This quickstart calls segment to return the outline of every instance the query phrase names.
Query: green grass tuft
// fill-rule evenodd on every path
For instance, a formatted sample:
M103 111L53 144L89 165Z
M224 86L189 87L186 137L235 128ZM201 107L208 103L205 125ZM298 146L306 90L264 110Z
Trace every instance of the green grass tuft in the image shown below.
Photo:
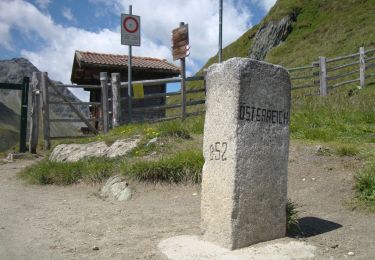
M286 208L286 212L287 220L286 218L287 224L286 222L287 229L287 233L289 234L293 234L299 231L298 212L296 209L298 205L290 200L288 200Z
M127 163L122 164L121 169L123 174L139 181L155 183L161 182L170 183L178 183L185 182L200 183L201 179L201 173L204 161L201 151L186 151L182 152L179 152L169 157L163 158L157 161L140 161L130 165Z
M46 185L50 184L63 185L67 185L83 181L89 183L102 181L110 176L115 165L112 160L101 158L97 158L93 159L85 160L75 162L66 163L62 162L51 162L46 159L35 165L30 166L21 172L19 176L32 184L37 184Z
M370 160L363 170L356 176L356 183L355 187L357 194L357 198L368 206L374 210L375 210L375 159L371 160Z
M336 150L336 154L340 156L355 156L359 154L359 152L360 152L358 147L352 144L347 144L345 145L340 145Z

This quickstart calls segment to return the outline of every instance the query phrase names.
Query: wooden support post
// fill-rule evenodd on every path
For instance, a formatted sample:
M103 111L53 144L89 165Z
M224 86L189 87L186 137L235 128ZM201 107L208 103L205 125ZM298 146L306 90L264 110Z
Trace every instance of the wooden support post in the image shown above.
M29 152L35 154L36 154L37 150L39 131L39 124L40 102L40 93L41 73L39 72L33 72L32 81L32 100L31 121L30 131L29 148Z
M51 148L50 135L50 127L49 106L49 98L48 91L49 87L48 80L48 73L44 71L41 75L41 84L40 84L42 95L42 105L43 125L44 146L44 150L48 150Z
M108 84L107 86L108 81L107 72L100 72L101 89L102 103L102 117L103 131L104 133L108 133L109 127L109 116L108 111L109 111L108 92Z
M319 64L320 74L319 72L320 78L320 95L325 96L327 96L328 92L327 85L327 79L326 81L327 76L326 59L326 57L319 57Z
M366 68L365 59L365 52L364 47L360 47L359 51L360 57L359 55L360 59L359 61L360 67L360 87L363 88L365 87L365 66Z
M182 108L182 116L181 114L183 121L186 117L186 72L185 74L186 69L185 62L185 58L182 58L181 61L181 90Z
M121 100L120 91L120 83L121 85L120 78L120 74L118 73L112 73L111 75L112 95L112 126L117 128L120 124L121 118L121 105L120 98Z
M181 115L183 121L186 117L186 63L185 58L180 58L181 64L181 102L182 104ZM184 26L184 22L180 22L180 27Z
M27 151L26 145L27 139L27 128L28 108L28 104L29 84L30 80L28 77L24 77L23 82L22 94L21 103L21 112L20 133L20 144L19 149L20 153L23 153Z

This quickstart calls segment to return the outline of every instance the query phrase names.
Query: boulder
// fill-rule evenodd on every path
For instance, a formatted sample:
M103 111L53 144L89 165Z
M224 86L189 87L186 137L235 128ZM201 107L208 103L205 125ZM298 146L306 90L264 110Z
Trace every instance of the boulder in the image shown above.
M109 178L105 184L101 189L100 192L100 196L103 198L111 198L120 201L126 201L131 199L132 193L131 189L128 186L128 184L122 177L118 176L114 176L110 178Z
M107 146L104 141L95 142L84 144L62 144L55 147L49 158L50 161L61 162L75 162L86 158L97 157L104 157L113 158L119 156L124 156L137 146L140 138L132 139L118 140L110 146Z

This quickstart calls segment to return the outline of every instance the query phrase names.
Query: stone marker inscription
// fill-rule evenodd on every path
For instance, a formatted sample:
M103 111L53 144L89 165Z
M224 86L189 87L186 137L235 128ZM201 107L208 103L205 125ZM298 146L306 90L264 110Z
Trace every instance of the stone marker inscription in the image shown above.
M288 72L282 67L245 58L233 58L221 64L215 64L208 69L206 80L207 91L206 104L206 115L204 133L204 151L205 163L203 168L201 213L202 217L202 228L204 239L231 249L241 248L258 242L271 240L285 236L286 228L287 176L289 141L290 103L290 81Z

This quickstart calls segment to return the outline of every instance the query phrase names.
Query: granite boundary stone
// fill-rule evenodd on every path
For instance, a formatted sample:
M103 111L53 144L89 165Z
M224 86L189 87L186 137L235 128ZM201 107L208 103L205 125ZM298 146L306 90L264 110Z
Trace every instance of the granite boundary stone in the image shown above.
M289 130L291 87L289 73L282 67L246 58L233 58L223 63L211 65L208 69L206 79L207 92L206 97L206 113L203 150L205 161L203 169L201 210L203 238L221 246L231 249L236 249L248 246L256 243L284 237L286 232L287 177L289 145Z

